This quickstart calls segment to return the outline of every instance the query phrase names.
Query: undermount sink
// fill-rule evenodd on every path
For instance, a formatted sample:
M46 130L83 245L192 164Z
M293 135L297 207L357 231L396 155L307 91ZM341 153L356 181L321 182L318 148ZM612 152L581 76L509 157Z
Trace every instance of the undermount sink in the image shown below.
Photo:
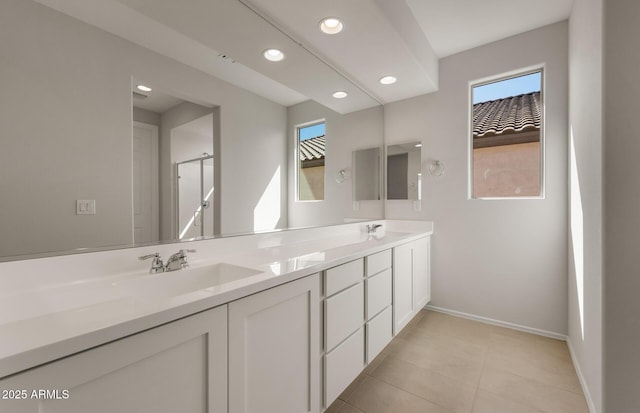
M219 263L212 265L186 269L149 275L143 277L120 282L116 287L122 288L136 295L149 296L158 296L165 297L176 296L200 290L211 290L222 285L247 278L263 272L257 270L225 263Z

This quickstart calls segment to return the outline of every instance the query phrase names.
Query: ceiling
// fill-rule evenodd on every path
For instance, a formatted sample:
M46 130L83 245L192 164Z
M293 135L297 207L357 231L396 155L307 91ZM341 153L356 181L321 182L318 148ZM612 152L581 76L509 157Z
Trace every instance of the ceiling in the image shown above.
M534 3L520 0L277 0L34 0L64 13L289 107L310 98L342 114L435 91L438 87L438 60L446 56L566 19L570 13L573 0L538 0ZM344 31L335 35L326 35L318 29L319 20L329 16L339 17L344 23ZM275 64L262 58L262 51L274 47L284 50L286 59ZM387 74L399 78L395 84L384 86L378 80ZM350 95L344 99L335 99L330 95L337 90L346 90Z

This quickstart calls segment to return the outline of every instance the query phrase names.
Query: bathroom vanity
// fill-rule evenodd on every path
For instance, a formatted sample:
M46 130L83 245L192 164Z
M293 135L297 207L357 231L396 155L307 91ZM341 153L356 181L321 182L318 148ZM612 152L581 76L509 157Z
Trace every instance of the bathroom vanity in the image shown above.
M374 234L367 234L363 223L194 242L188 245L198 251L190 255L190 268L169 273L151 274L136 257L156 252L165 257L184 243L5 263L0 264L0 283L6 314L0 325L0 380L0 412L200 412L323 412L430 299L429 251L432 222L375 221L384 227Z

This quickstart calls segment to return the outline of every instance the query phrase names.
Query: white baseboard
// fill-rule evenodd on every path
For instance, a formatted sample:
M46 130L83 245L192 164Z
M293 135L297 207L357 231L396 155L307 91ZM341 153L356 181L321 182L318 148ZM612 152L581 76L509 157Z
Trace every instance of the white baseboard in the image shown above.
M423 308L430 310L459 317L494 325L499 326L534 334L547 337L565 341L568 339L566 335L553 332L530 327L507 322L457 311L434 306L432 305L427 305Z
M588 407L590 413L599 413L599 412L594 403L585 379L582 373L580 365L575 355L573 345L570 337L568 337L567 342L571 358L584 394Z

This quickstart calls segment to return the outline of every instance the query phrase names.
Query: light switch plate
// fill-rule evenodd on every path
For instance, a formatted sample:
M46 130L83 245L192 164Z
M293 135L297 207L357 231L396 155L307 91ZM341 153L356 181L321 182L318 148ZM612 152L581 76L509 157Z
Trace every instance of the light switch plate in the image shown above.
M77 200L76 203L76 215L92 214L96 214L96 205L95 200Z

